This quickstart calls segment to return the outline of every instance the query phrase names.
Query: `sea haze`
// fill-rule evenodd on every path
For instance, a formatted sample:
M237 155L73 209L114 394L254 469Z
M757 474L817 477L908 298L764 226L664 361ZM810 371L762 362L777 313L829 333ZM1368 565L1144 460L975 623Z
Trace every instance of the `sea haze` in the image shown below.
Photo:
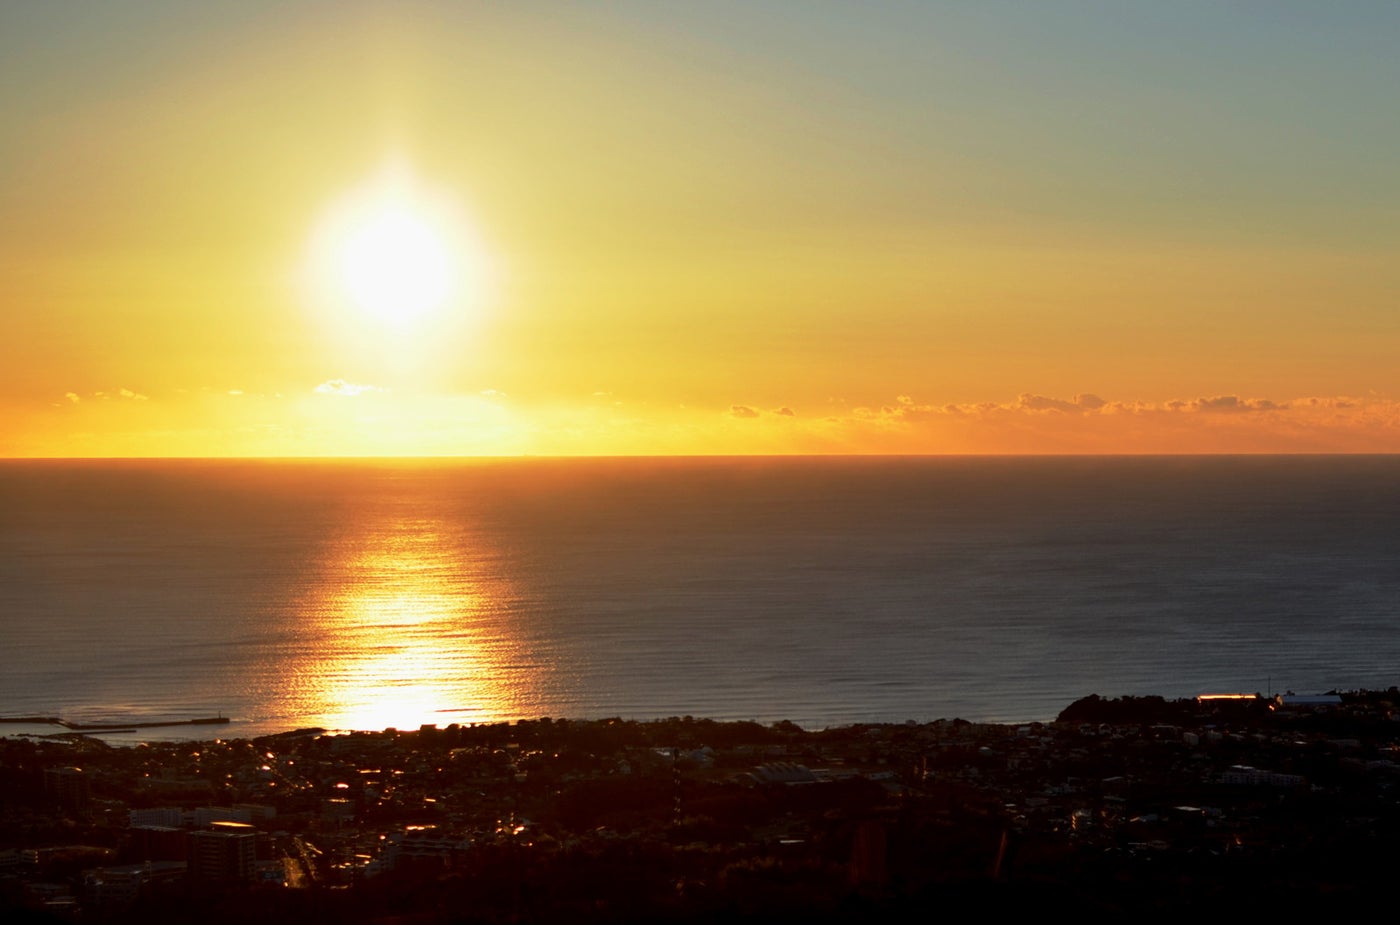
M1078 696L1391 687L1400 667L1400 457L1076 458L807 458L293 462L279 461L9 461L0 463L0 714L133 721L226 714L235 720L222 734L246 735L311 725L371 729L547 716L791 719L805 726L960 717L988 721L1047 720Z

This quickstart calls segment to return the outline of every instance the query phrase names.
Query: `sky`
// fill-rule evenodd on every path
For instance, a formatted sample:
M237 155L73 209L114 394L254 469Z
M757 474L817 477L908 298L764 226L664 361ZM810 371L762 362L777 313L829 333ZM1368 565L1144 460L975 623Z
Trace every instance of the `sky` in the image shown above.
M975 453L1400 452L1400 226L1399 5L1388 2L822 2L221 2L0 2L0 455L13 457Z

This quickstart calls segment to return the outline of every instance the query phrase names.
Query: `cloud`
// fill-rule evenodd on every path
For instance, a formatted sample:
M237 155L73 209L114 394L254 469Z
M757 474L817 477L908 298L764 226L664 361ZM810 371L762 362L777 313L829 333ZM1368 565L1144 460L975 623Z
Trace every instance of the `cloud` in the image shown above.
M730 406L727 414L731 417L745 419L754 419L763 417L770 418L796 418L796 413L791 407L783 406L770 410L763 410L747 405L735 404Z
M1097 395L1085 393L1076 395L1072 400L1065 400L1029 393L1022 393L1017 399L1016 408L1026 411L1074 413L1098 411L1108 403Z
M148 396L123 387L113 393L103 390L99 390L92 393L92 398L104 401L109 401L115 398L126 401L144 402L149 400ZM74 403L81 401L81 397L75 393L70 392L65 395L69 402Z
M934 404L899 394L890 405L851 408L820 421L801 421L806 450L915 453L1209 453L1400 452L1400 401L1380 397L1326 396L1282 400L1234 394L1198 396L1155 401L1106 399L1090 392L1068 398L1023 391L1012 400Z
M343 379L332 379L315 386L313 391L319 394L352 397L367 393L382 392L387 391L380 387L371 385L350 383Z
M489 388L481 391L479 394L484 397L489 398L503 398L507 397L505 392L493 388Z
M1181 412L1208 413L1241 413L1246 412L1282 410L1285 406L1266 399L1244 399L1236 395L1219 396L1198 398L1189 400L1174 400L1163 404L1167 410Z
M1288 407L1304 408L1350 409L1358 406L1358 400L1344 397L1309 397L1292 400L1288 403Z
M853 413L864 418L877 417L910 421L942 416L989 418L1015 416L1029 417L1058 414L1085 417L1130 414L1227 414L1257 412L1283 412L1295 407L1330 408L1342 409L1354 406L1354 400L1346 398L1312 398L1281 402L1260 398L1245 398L1235 395L1174 399L1158 403L1143 401L1110 401L1091 393L1081 393L1068 400L1024 391L1011 402L988 401L968 403L922 404L905 395L897 396L895 404L883 406L876 412L866 408L856 408Z
M705 407L640 406L624 415L607 400L585 398L580 407L508 410L507 403L471 393L429 404L405 397L402 414L382 415L374 434L365 434L364 413L382 409L384 388L334 379L302 390L309 405L283 401L272 407L272 396L250 392L229 402L228 388L193 390L183 399L172 390L146 401L130 388L53 394L54 433L97 434L105 426L133 435L147 427L151 440L186 439L175 447L238 447L256 427L281 426L287 442L270 442L267 447L285 455L311 446L300 415L314 413L317 426L341 437L346 451L388 446L390 437L378 431L406 422L394 445L437 454L479 450L483 432L501 435L488 445L494 451L671 453L968 454L1400 453L1400 400L1377 394L1254 398L1246 392L1144 398L1009 391L998 401L949 402L891 390L886 403L858 407L835 397L799 416L791 406L734 404ZM181 421L194 415L190 401L202 394L201 402L221 400L239 427L220 436L205 430L177 431Z
M1080 410L1079 406L1073 402L1056 399L1029 393L1022 393L1017 400L1017 406L1020 410L1043 412L1076 412Z

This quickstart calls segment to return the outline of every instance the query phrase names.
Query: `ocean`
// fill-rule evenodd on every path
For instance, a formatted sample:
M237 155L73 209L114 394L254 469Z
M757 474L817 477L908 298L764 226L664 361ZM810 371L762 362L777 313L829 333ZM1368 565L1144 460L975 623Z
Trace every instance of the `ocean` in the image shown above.
M808 728L863 722L955 718L1002 723L1050 719L1079 696L1384 688L1400 683L1400 457L1228 457L523 459L462 461L0 461L0 716L56 715L75 721L135 722L226 715L228 727L140 730L133 738L253 735L309 726L360 730L549 717L788 719Z

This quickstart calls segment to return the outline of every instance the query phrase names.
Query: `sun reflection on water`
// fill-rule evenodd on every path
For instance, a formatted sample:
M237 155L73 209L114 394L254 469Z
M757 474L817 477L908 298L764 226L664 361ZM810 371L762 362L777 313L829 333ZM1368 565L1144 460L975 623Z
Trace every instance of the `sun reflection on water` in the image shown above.
M336 546L311 608L320 625L321 650L307 655L299 666L296 691L287 707L323 726L341 729L415 728L423 724L496 721L519 716L523 696L533 674L522 662L516 644L501 631L498 596L506 591L501 576L489 570L494 557L453 526L429 519L402 517L377 521L373 529Z

